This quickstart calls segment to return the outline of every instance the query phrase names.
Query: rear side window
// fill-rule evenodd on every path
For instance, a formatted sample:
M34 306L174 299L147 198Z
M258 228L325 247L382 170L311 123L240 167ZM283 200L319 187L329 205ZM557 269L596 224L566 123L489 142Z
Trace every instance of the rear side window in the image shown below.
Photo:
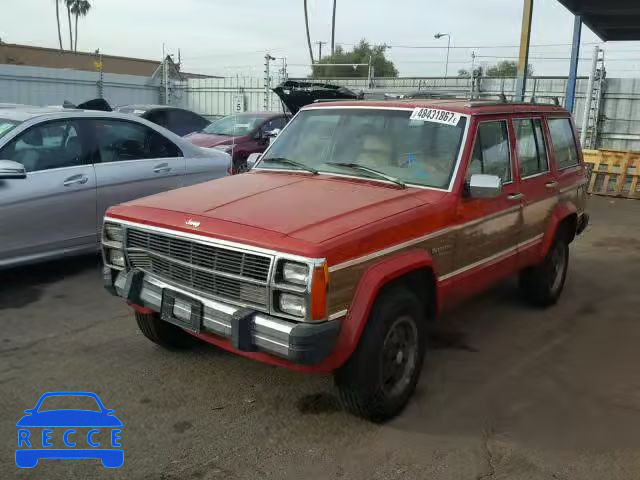
M510 148L506 121L497 121L493 122L484 122L479 124L473 151L472 157L467 174L467 179L474 174L484 174L495 175L501 178L504 183L509 183L512 179Z
M181 157L181 153L177 146L160 134L146 126L131 122L106 119L94 120L96 140L101 163L145 159Z
M169 128L169 122L167 112L166 110L155 110L150 112L143 117L144 118L151 122L166 128Z
M191 112L180 110L169 110L169 129L178 135L183 136L196 131L200 131L206 127L208 123L205 120Z
M543 134L541 120L537 119L524 119L522 120L514 120L513 123L516 134L518 157L521 177L524 178L548 171L549 170L547 154Z
M562 169L577 165L579 162L578 152L572 127L569 119L549 119L548 121L557 169Z

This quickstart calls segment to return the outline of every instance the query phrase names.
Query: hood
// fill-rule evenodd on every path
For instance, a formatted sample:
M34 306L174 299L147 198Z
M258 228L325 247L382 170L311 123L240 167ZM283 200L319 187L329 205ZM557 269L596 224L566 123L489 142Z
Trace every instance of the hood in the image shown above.
M193 133L183 137L190 142L198 146L209 148L214 147L220 145L232 144L234 140L234 137L230 136L210 134L199 132ZM245 137L235 137L235 142L237 143Z
M442 192L399 188L375 182L353 180L322 175L318 176L255 171L136 200L115 208L117 216L127 216L127 207L133 212L139 212L139 207L180 212L190 218L214 219L268 231L313 244L318 244L363 226L437 200L442 196ZM215 235L219 233L207 230L204 220L200 232Z
M356 100L361 97L357 94L345 87L322 83L287 81L272 90L278 95L278 96L292 114L294 115L303 107L318 101L349 100Z

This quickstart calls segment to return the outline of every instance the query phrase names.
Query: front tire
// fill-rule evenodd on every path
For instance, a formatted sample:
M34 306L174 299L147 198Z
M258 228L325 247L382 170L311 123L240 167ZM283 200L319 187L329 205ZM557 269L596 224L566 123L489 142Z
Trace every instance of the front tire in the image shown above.
M377 300L372 310L365 330L355 351L348 361L337 371L334 377L341 403L346 410L356 415L375 422L383 422L396 416L404 409L415 389L420 374L426 347L426 323L425 306L414 293L405 288L397 288L382 294Z
M182 329L165 321L161 320L158 314L143 314L135 311L135 316L138 327L144 336L161 347L172 350L188 348L193 345L193 338Z
M520 275L519 284L526 301L535 306L542 307L547 307L555 304L558 300L563 290L567 275L569 258L569 246L567 241L563 235L559 235L554 241L543 261L539 265L525 269Z

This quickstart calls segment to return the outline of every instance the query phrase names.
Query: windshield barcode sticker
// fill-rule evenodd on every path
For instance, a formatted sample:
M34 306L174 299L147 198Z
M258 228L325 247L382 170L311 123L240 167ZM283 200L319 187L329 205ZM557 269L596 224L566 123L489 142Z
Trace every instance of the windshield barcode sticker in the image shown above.
M410 118L412 120L417 120L433 122L445 124L453 126L457 126L460 120L461 116L460 114L443 110L431 108L415 108Z

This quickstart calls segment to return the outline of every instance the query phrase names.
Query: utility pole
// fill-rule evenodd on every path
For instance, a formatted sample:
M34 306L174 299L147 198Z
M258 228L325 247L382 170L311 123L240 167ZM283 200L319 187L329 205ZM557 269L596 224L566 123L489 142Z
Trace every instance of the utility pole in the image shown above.
M335 52L335 28L336 12L336 8L337 0L334 0L333 4L332 23L331 47L331 55L333 56Z
M265 65L264 76L264 99L263 106L265 111L270 111L270 96L271 92L270 85L271 81L270 74L270 62L277 59L268 53L264 56L265 62L264 67Z
M476 55L475 51L472 51L471 56L471 69L469 73L470 73L470 98L474 99L475 83L476 74L475 69L475 61Z
M168 69L167 55L166 54L165 45L163 42L163 49L162 72L162 80L164 95L163 103L168 106L169 100Z
M281 81L283 82L288 80L287 67L287 61L286 57L282 57L278 59L282 60L281 61L281 66L280 73Z
M104 90L104 73L102 59L102 55L99 48L95 53L97 57L97 61L94 62L94 64L99 73L99 77L97 85L97 90L98 98L103 98Z
M318 62L322 59L322 46L327 44L327 42L325 41L319 41L315 42L318 46L319 47Z
M583 147L585 146L589 125L589 121L593 100L593 94L595 79L596 79L598 62L601 50L599 46L595 46L593 53L592 64L587 87L585 105L580 132L580 142Z

